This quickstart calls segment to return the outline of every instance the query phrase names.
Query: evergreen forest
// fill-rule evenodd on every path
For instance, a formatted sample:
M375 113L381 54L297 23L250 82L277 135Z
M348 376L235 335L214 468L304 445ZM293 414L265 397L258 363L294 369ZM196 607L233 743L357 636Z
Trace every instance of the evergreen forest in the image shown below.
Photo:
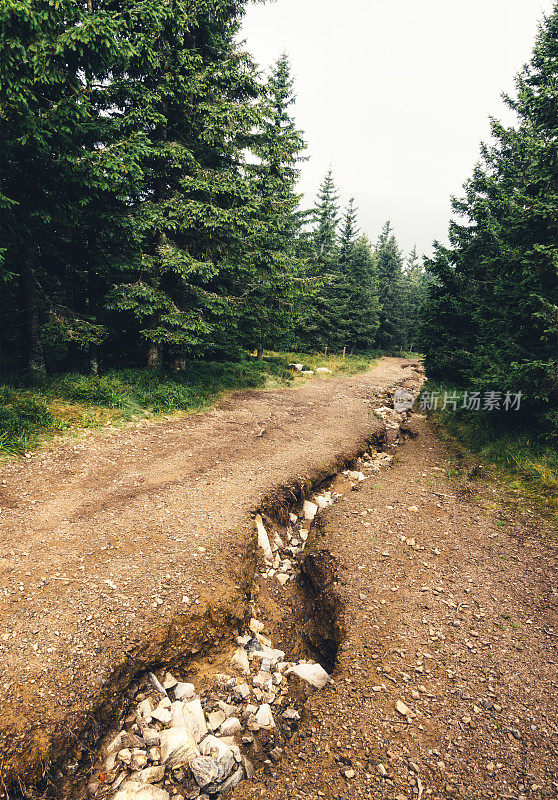
M0 370L5 383L30 386L67 373L97 376L113 370L183 371L197 363L239 364L272 351L361 354L424 353L429 378L466 389L522 392L525 413L534 425L552 437L557 432L558 370L558 7L542 21L532 59L518 75L515 95L506 99L518 121L508 128L493 120L491 142L482 146L480 161L454 205L448 244L435 243L434 254L424 260L416 250L403 254L389 220L380 231L364 232L360 226L357 196L344 205L332 168L324 177L312 206L297 192L301 165L310 155L294 115L296 89L287 53L271 65L257 65L240 39L247 0L1 0L0 11Z

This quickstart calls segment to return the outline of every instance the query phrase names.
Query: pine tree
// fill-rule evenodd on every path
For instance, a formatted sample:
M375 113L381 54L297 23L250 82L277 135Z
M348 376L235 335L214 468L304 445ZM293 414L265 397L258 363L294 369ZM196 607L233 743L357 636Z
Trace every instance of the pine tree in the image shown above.
M74 295L82 278L86 281L88 244L93 230L103 230L100 240L108 241L117 226L118 191L123 169L101 149L107 128L99 110L99 99L112 66L123 58L120 20L100 8L93 12L84 5L66 0L53 3L43 0L23 4L12 0L4 1L0 15L0 205L2 212L0 251L4 254L2 300L12 298L17 310L14 321L16 348L21 341L30 376L41 379L46 374L42 332L46 321L59 336L83 346L100 341L104 332Z
M296 127L290 108L295 103L294 84L287 55L283 54L272 69L261 107L262 117L258 132L252 144L252 148L259 161L251 167L259 228L251 243L245 262L247 269L241 322L243 338L248 348L255 346L261 358L264 348L276 347L292 341L297 306L303 290L303 263L298 255L297 240L303 221L299 207L300 197L296 192L299 170L298 165L305 147L301 132Z
M380 310L377 343L380 348L389 351L400 349L402 345L402 269L403 259L389 221L383 227L376 248Z
M524 408L537 412L553 409L558 401L558 279L558 165L556 151L558 125L558 4L540 28L533 57L517 78L517 98L506 100L518 117L516 126L506 128L492 121L493 144L482 146L482 160L465 186L465 197L454 201L454 212L465 221L451 223L449 248L438 246L428 266L434 280L429 295L424 337L429 375L457 380L466 386L525 393Z
M119 10L127 19L127 33L133 53L124 71L112 78L111 98L120 115L121 135L147 137L141 163L145 178L141 193L135 199L133 217L140 256L138 263L115 287L110 300L112 309L134 316L143 339L148 343L147 365L156 369L167 358L236 352L239 336L235 333L241 300L238 294L243 254L258 228L252 188L243 168L243 155L251 129L259 121L258 88L251 60L235 43L245 2L171 0L164 4L151 0L135 0Z
M371 244L366 236L361 236L351 246L347 255L345 271L347 288L345 294L344 327L344 344L349 350L359 352L370 350L374 345L379 325L378 275L376 258L373 253Z

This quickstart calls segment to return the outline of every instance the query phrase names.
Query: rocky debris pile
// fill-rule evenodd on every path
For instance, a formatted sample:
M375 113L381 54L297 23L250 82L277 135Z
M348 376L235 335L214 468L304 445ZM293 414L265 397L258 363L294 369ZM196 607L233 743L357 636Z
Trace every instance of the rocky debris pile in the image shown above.
M132 708L121 730L107 738L101 750L101 756L88 787L88 795L119 800L178 800L208 800L223 796L243 780L252 777L258 765L269 766L280 759L285 744L297 727L301 708L309 694L324 687L332 678L318 663L302 660L296 663L285 660L285 653L275 648L265 635L263 623L252 617L247 633L236 638L237 647L231 659L231 675L215 674L211 690L197 692L193 684L179 680L168 672L159 678L150 672L135 694Z

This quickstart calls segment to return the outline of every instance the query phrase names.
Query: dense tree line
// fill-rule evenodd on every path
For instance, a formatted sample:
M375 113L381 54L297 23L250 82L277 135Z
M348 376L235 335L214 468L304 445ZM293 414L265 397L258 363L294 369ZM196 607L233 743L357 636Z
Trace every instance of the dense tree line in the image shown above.
M155 369L193 358L234 359L246 350L295 346L363 351L378 346L393 349L414 346L412 280L389 226L374 246L358 230L354 202L341 214L331 172L324 181L313 213L302 213L296 187L305 145L292 117L293 87L287 56L281 57L265 81L237 40L246 0L29 0L3 0L0 8L0 362L6 370L26 363L29 373L38 378L53 370L143 363Z
M467 387L504 393L522 391L524 409L546 419L542 426L557 433L558 377L558 5L541 26L532 59L517 78L517 96L505 100L518 117L515 126L506 127L492 121L493 144L482 146L482 158L465 187L465 197L453 201L457 218L450 226L450 247L438 245L428 267L432 280L426 312L424 338L428 374Z

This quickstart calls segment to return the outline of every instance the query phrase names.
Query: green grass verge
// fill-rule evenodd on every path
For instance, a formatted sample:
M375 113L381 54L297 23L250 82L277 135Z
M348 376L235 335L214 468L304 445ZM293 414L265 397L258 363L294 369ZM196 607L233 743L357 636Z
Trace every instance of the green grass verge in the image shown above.
M558 448L540 439L535 432L524 425L519 417L497 418L493 412L454 411L446 409L429 412L429 416L437 422L441 428L449 434L455 444L462 448L462 455L475 454L485 465L492 465L509 488L521 491L540 501L543 508L555 511L558 507ZM424 392L437 391L443 396L444 391L455 392L457 387L434 385L430 382L423 387ZM517 427L512 428L510 424L517 420Z
M261 361L251 358L232 363L195 361L188 363L186 370L179 372L156 372L135 369L113 370L97 378L80 374L69 374L52 377L39 386L30 386L14 379L0 385L0 456L18 456L36 447L42 442L57 434L77 429L100 427L109 423L118 423L137 416L167 414L179 411L200 411L210 407L227 392L245 388L271 388L288 385L300 375L288 366L292 362L301 362L310 369L326 365L336 374L355 374L369 369L372 359L365 357L330 358L300 353L271 353Z

